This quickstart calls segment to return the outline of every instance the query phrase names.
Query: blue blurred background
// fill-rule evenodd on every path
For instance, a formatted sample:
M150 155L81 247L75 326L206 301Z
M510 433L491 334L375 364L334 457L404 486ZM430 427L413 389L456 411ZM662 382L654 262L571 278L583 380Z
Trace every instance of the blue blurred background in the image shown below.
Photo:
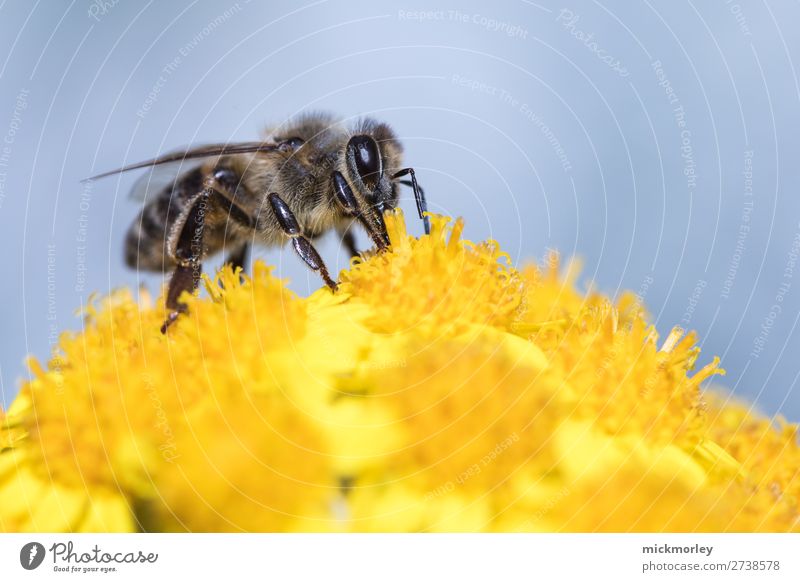
M800 311L800 199L797 189L800 167L800 88L794 62L800 51L798 3L686 2L601 3L575 0L565 4L459 2L361 3L323 0L311 3L203 2L138 3L116 0L57 3L6 2L0 9L0 238L4 256L1 298L0 388L6 406L27 374L25 354L47 357L60 329L80 329L75 311L91 294L143 283L157 292L160 279L129 271L122 264L122 239L139 206L126 196L136 174L83 185L79 179L186 144L256 138L262 127L309 109L329 109L349 118L368 114L391 122L407 146L407 162L417 169L434 211L466 217L469 239L496 238L517 262L542 258L549 247L584 259L583 282L615 296L627 288L641 295L663 335L675 324L699 330L705 362L718 353L728 373L724 383L766 412L800 420L798 315ZM288 251L258 251L302 294L321 283ZM347 264L333 235L320 248L335 270Z

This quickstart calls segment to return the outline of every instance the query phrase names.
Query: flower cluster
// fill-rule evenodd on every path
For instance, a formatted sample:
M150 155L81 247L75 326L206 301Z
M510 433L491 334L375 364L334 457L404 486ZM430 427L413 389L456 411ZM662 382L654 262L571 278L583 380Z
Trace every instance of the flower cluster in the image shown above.
M800 529L800 452L795 425L760 418L744 406L700 389L703 382L720 371L716 359L700 367L695 335L676 329L661 341L636 296L628 293L614 301L599 293L577 291L574 268L562 269L555 255L545 265L516 269L494 241L475 244L461 238L464 223L433 215L431 235L411 238L398 211L386 216L391 248L353 260L336 293L321 289L306 299L293 294L259 262L250 278L226 268L205 282L206 294L184 297L190 310L164 336L158 331L165 311L122 290L88 309L83 332L63 335L46 369L32 361L32 377L0 420L0 531L795 531Z

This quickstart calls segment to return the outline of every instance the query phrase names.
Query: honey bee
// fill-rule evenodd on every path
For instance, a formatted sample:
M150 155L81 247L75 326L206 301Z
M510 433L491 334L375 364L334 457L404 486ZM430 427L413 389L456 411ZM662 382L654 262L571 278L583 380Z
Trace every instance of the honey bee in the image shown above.
M424 222L426 234L430 232L426 201L413 169L402 165L402 145L389 125L369 118L357 121L349 127L330 114L313 112L267 132L265 141L213 144L174 152L86 179L92 180L136 169L151 168L135 183L134 192L152 192L161 180L164 184L146 203L126 235L124 260L132 268L172 273L164 302L170 311L161 329L162 334L187 307L178 301L183 291L194 291L198 285L204 258L230 248L229 263L243 268L252 242L269 247L281 246L290 241L299 257L334 291L338 287L311 241L334 228L352 255L357 254L351 224L360 223L379 251L388 247L389 239L382 213L398 205L398 183L412 187L419 216Z

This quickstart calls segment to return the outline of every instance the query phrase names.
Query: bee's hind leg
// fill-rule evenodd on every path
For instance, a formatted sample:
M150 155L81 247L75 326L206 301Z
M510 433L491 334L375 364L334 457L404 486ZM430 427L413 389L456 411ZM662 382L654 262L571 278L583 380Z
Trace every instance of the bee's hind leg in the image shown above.
M323 260L310 241L302 232L294 214L283 199L276 193L270 193L268 199L273 212L279 225L286 235L290 237L295 251L312 270L319 272L327 286L335 291L338 286L332 279Z
M177 265L168 285L166 301L166 306L170 311L160 330L165 333L171 324L175 322L179 315L187 310L186 305L178 301L184 291L194 291L198 284L202 273L203 237L206 215L209 210L209 194L207 190L198 195L190 207L175 245L174 256Z
M178 302L178 299L184 291L193 291L197 286L199 275L195 276L195 270L193 266L179 265L175 270L170 280L168 288L166 306L170 311L161 327L161 333L165 334L168 328L176 321L180 314L186 312L186 306ZM198 262L197 269L202 268Z

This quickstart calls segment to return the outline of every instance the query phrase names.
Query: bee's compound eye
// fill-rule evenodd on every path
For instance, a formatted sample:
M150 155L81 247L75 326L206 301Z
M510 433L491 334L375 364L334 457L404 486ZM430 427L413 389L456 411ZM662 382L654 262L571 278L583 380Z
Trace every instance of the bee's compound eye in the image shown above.
M352 137L348 144L348 150L354 159L357 171L363 182L368 186L372 188L376 186L381 174L381 158L378 146L374 139L365 135Z

